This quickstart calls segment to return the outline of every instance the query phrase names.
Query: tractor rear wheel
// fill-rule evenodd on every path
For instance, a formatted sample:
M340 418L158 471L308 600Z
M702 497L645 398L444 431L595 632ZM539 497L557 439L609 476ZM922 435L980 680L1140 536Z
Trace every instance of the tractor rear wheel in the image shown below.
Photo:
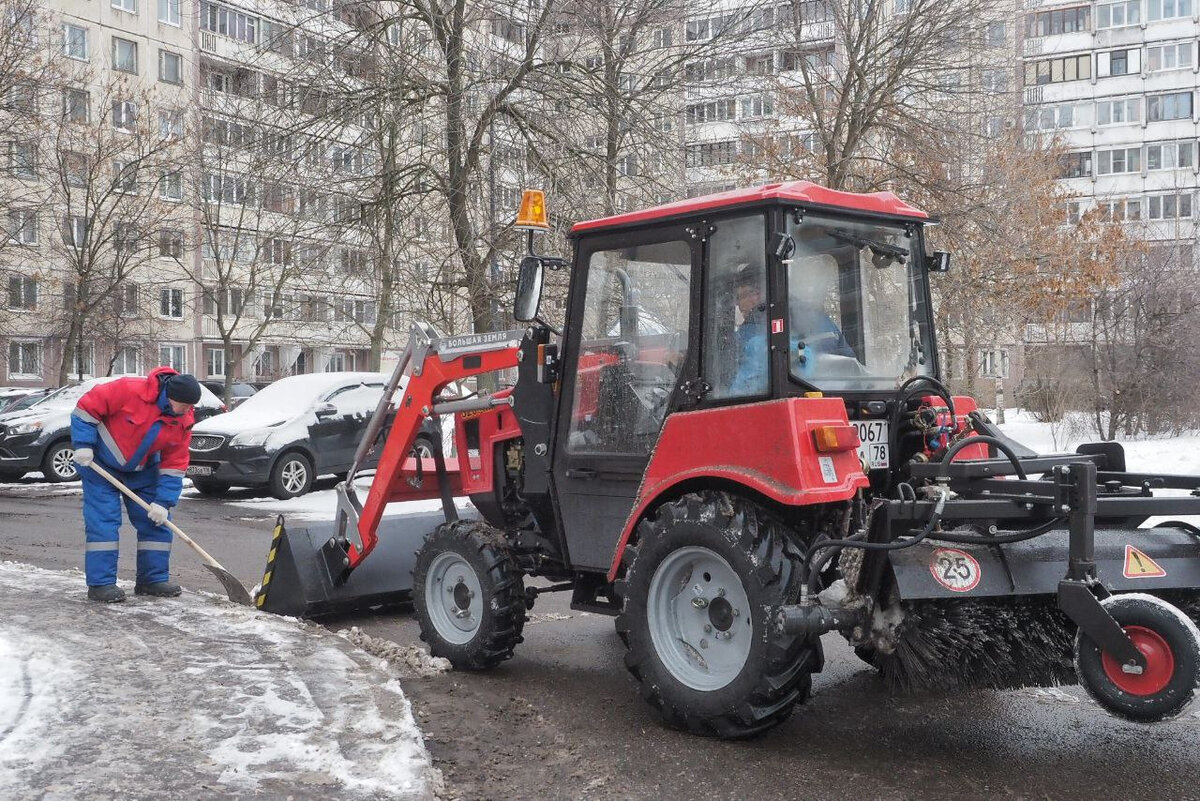
M1165 720L1176 716L1191 703L1200 675L1200 633L1193 622L1173 605L1153 596L1137 593L1110 596L1100 603L1120 625L1146 659L1146 667L1139 673L1126 672L1121 664L1080 631L1076 635L1075 666L1080 682L1092 698L1109 712L1119 717L1145 723Z
M501 532L479 521L460 521L441 525L429 535L417 555L414 571L413 598L422 640L429 644L432 655L448 659L456 668L474 670L490 668L512 657L515 646L521 642L525 613L523 574L510 553L507 540Z
M643 697L659 710L668 725L702 735L735 738L752 736L784 721L811 692L811 674L822 669L823 657L819 639L774 635L768 610L797 600L803 580L802 556L786 537L782 524L753 502L722 492L693 493L660 507L654 517L640 525L638 541L622 587L624 605L616 627L627 647L626 665L640 685Z

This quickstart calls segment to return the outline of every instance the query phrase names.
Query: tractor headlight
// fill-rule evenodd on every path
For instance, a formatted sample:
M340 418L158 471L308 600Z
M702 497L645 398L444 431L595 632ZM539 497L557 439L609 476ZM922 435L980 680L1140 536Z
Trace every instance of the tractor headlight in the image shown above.
M43 428L43 421L32 421L11 426L8 431L10 435L19 435L37 432Z

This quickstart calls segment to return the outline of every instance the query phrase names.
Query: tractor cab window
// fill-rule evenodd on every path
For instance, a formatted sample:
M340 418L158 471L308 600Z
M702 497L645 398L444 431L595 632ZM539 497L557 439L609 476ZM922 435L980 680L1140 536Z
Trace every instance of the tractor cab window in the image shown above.
M703 366L701 374L712 388L708 398L717 399L766 395L769 387L767 324L767 293L765 247L765 217L761 213L718 221L709 239L705 278L706 293L702 350Z
M928 372L930 348L927 308L915 240L902 226L822 218L812 214L788 229L797 246L787 268L790 353L790 374L822 390L844 391L892 389L909 377Z
M687 349L692 256L690 246L681 240L593 252L588 263L585 303L567 449L575 453L648 454L656 440Z

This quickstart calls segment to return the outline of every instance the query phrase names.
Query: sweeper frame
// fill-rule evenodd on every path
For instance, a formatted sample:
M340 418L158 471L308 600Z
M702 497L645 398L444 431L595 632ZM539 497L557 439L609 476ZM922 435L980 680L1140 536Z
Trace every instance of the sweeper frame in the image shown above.
M1165 491L1200 492L1200 478L1129 473L1118 444L1086 445L1076 454L1037 455L1002 435L967 397L954 396L940 383L928 275L948 269L949 256L925 251L926 214L889 194L856 195L796 182L725 193L576 225L564 330L538 317L544 274L567 265L530 249L520 268L515 316L526 329L451 338L418 323L339 494L334 525L277 531L257 605L268 611L313 616L411 599L430 650L464 669L492 668L512 656L529 609L544 592L570 591L573 607L615 615L629 670L667 723L700 734L741 738L777 725L805 698L824 660L820 636L838 630L894 687L1031 687L1080 681L1104 708L1127 718L1152 722L1176 715L1191 701L1200 671L1200 542L1195 528L1178 522L1140 529L1149 517L1200 514L1200 497L1162 497ZM408 454L423 419L453 414L455 455L418 460ZM489 393L451 396L448 388L514 368L515 384ZM359 502L352 481L368 450L382 437L383 449L366 502ZM383 516L390 503L440 497L444 515ZM747 276L758 276L760 304L743 303ZM479 515L460 514L454 496L469 497Z

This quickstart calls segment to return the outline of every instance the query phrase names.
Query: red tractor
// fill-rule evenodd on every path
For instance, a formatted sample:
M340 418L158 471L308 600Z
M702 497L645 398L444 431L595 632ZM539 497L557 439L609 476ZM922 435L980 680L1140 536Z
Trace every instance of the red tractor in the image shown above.
M1200 491L1198 477L1130 474L1119 444L1087 445L1074 454L1038 455L1002 435L968 398L952 396L940 381L929 289L930 274L948 270L948 254L926 252L927 214L888 193L852 194L797 181L717 194L575 225L565 327L538 316L543 274L569 265L530 250L520 266L515 316L526 329L448 338L418 324L391 381L393 391L409 378L390 409L387 392L355 461L359 466L395 411L365 504L344 482L334 529L277 531L257 604L268 611L311 616L410 598L431 651L465 670L491 668L513 655L528 611L542 592L570 591L573 608L615 615L629 670L668 723L693 732L728 737L748 736L783 721L809 694L812 674L823 669L820 635L837 630L895 687L1008 687L1081 682L1105 709L1140 722L1171 718L1191 700L1200 670L1200 639L1192 619L1200 613L1200 531L1182 522L1141 530L1149 515L1200 514L1200 497L1157 497L1157 489ZM409 452L424 420L453 414L456 458L415 459ZM450 397L443 391L464 379L515 367L515 384L492 394ZM392 502L441 497L446 521L383 516ZM468 496L479 514L461 520L453 496Z

